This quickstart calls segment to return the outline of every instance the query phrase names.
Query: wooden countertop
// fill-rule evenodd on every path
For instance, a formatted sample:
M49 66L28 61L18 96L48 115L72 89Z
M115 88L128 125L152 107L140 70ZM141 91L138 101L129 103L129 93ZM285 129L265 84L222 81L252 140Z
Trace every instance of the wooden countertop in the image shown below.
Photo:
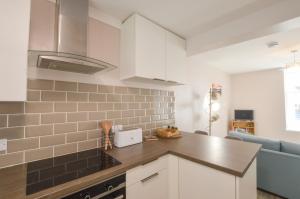
M28 196L25 195L26 187L26 171L27 165L25 164L2 169L0 171L0 198L25 198L29 199L38 198L56 198L79 190L119 174L123 173L132 168L152 161L166 154L172 154L198 163L242 178L252 162L255 158L261 146L261 145L216 137L195 134L183 133L183 137L178 139L151 141L119 149L118 147L106 152L123 163L122 164L90 175L88 176L59 185Z

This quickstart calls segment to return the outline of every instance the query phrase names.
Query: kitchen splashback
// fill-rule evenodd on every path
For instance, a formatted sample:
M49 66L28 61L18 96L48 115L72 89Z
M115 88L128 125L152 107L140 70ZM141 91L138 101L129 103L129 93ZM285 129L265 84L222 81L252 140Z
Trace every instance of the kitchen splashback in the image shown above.
M46 80L28 80L27 102L0 102L0 139L4 138L8 139L8 149L4 152L0 152L0 168L31 161L52 157L99 147L101 146L101 134L99 128L99 122L106 119L111 120L116 124L121 124L125 127L132 128L137 127L142 128L144 134L148 134L156 128L166 125L174 125L174 105L175 99L173 91L169 91L149 89L125 87L69 82Z

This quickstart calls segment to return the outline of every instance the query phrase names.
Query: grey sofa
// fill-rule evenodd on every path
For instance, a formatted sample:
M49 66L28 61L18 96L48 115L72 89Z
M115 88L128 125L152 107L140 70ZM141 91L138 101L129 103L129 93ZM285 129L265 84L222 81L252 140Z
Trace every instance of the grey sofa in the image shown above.
M262 148L259 153L257 157L257 184L258 188L262 189L269 192L274 193L280 196L291 199L300 199L300 144L298 144L282 141L262 138L248 134L235 132L230 132L228 136L238 138L244 141L262 144Z

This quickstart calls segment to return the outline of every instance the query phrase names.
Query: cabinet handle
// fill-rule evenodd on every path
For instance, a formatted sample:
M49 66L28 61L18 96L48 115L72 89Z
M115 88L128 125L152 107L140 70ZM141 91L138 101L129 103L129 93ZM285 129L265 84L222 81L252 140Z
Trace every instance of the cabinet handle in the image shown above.
M121 195L114 198L115 199L123 199L124 197L124 195Z
M166 82L165 81L165 80L157 78L153 78L153 80L160 81Z
M155 173L141 180L142 183L144 183L155 177L159 175L158 171L157 173Z
M177 84L179 83L176 81L172 81L170 80L167 82Z

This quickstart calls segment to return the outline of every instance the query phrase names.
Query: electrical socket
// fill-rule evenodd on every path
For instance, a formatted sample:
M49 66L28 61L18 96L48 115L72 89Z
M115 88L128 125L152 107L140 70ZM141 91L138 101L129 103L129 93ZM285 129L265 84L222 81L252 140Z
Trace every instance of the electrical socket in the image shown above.
M6 151L7 149L7 139L0 139L0 151Z

